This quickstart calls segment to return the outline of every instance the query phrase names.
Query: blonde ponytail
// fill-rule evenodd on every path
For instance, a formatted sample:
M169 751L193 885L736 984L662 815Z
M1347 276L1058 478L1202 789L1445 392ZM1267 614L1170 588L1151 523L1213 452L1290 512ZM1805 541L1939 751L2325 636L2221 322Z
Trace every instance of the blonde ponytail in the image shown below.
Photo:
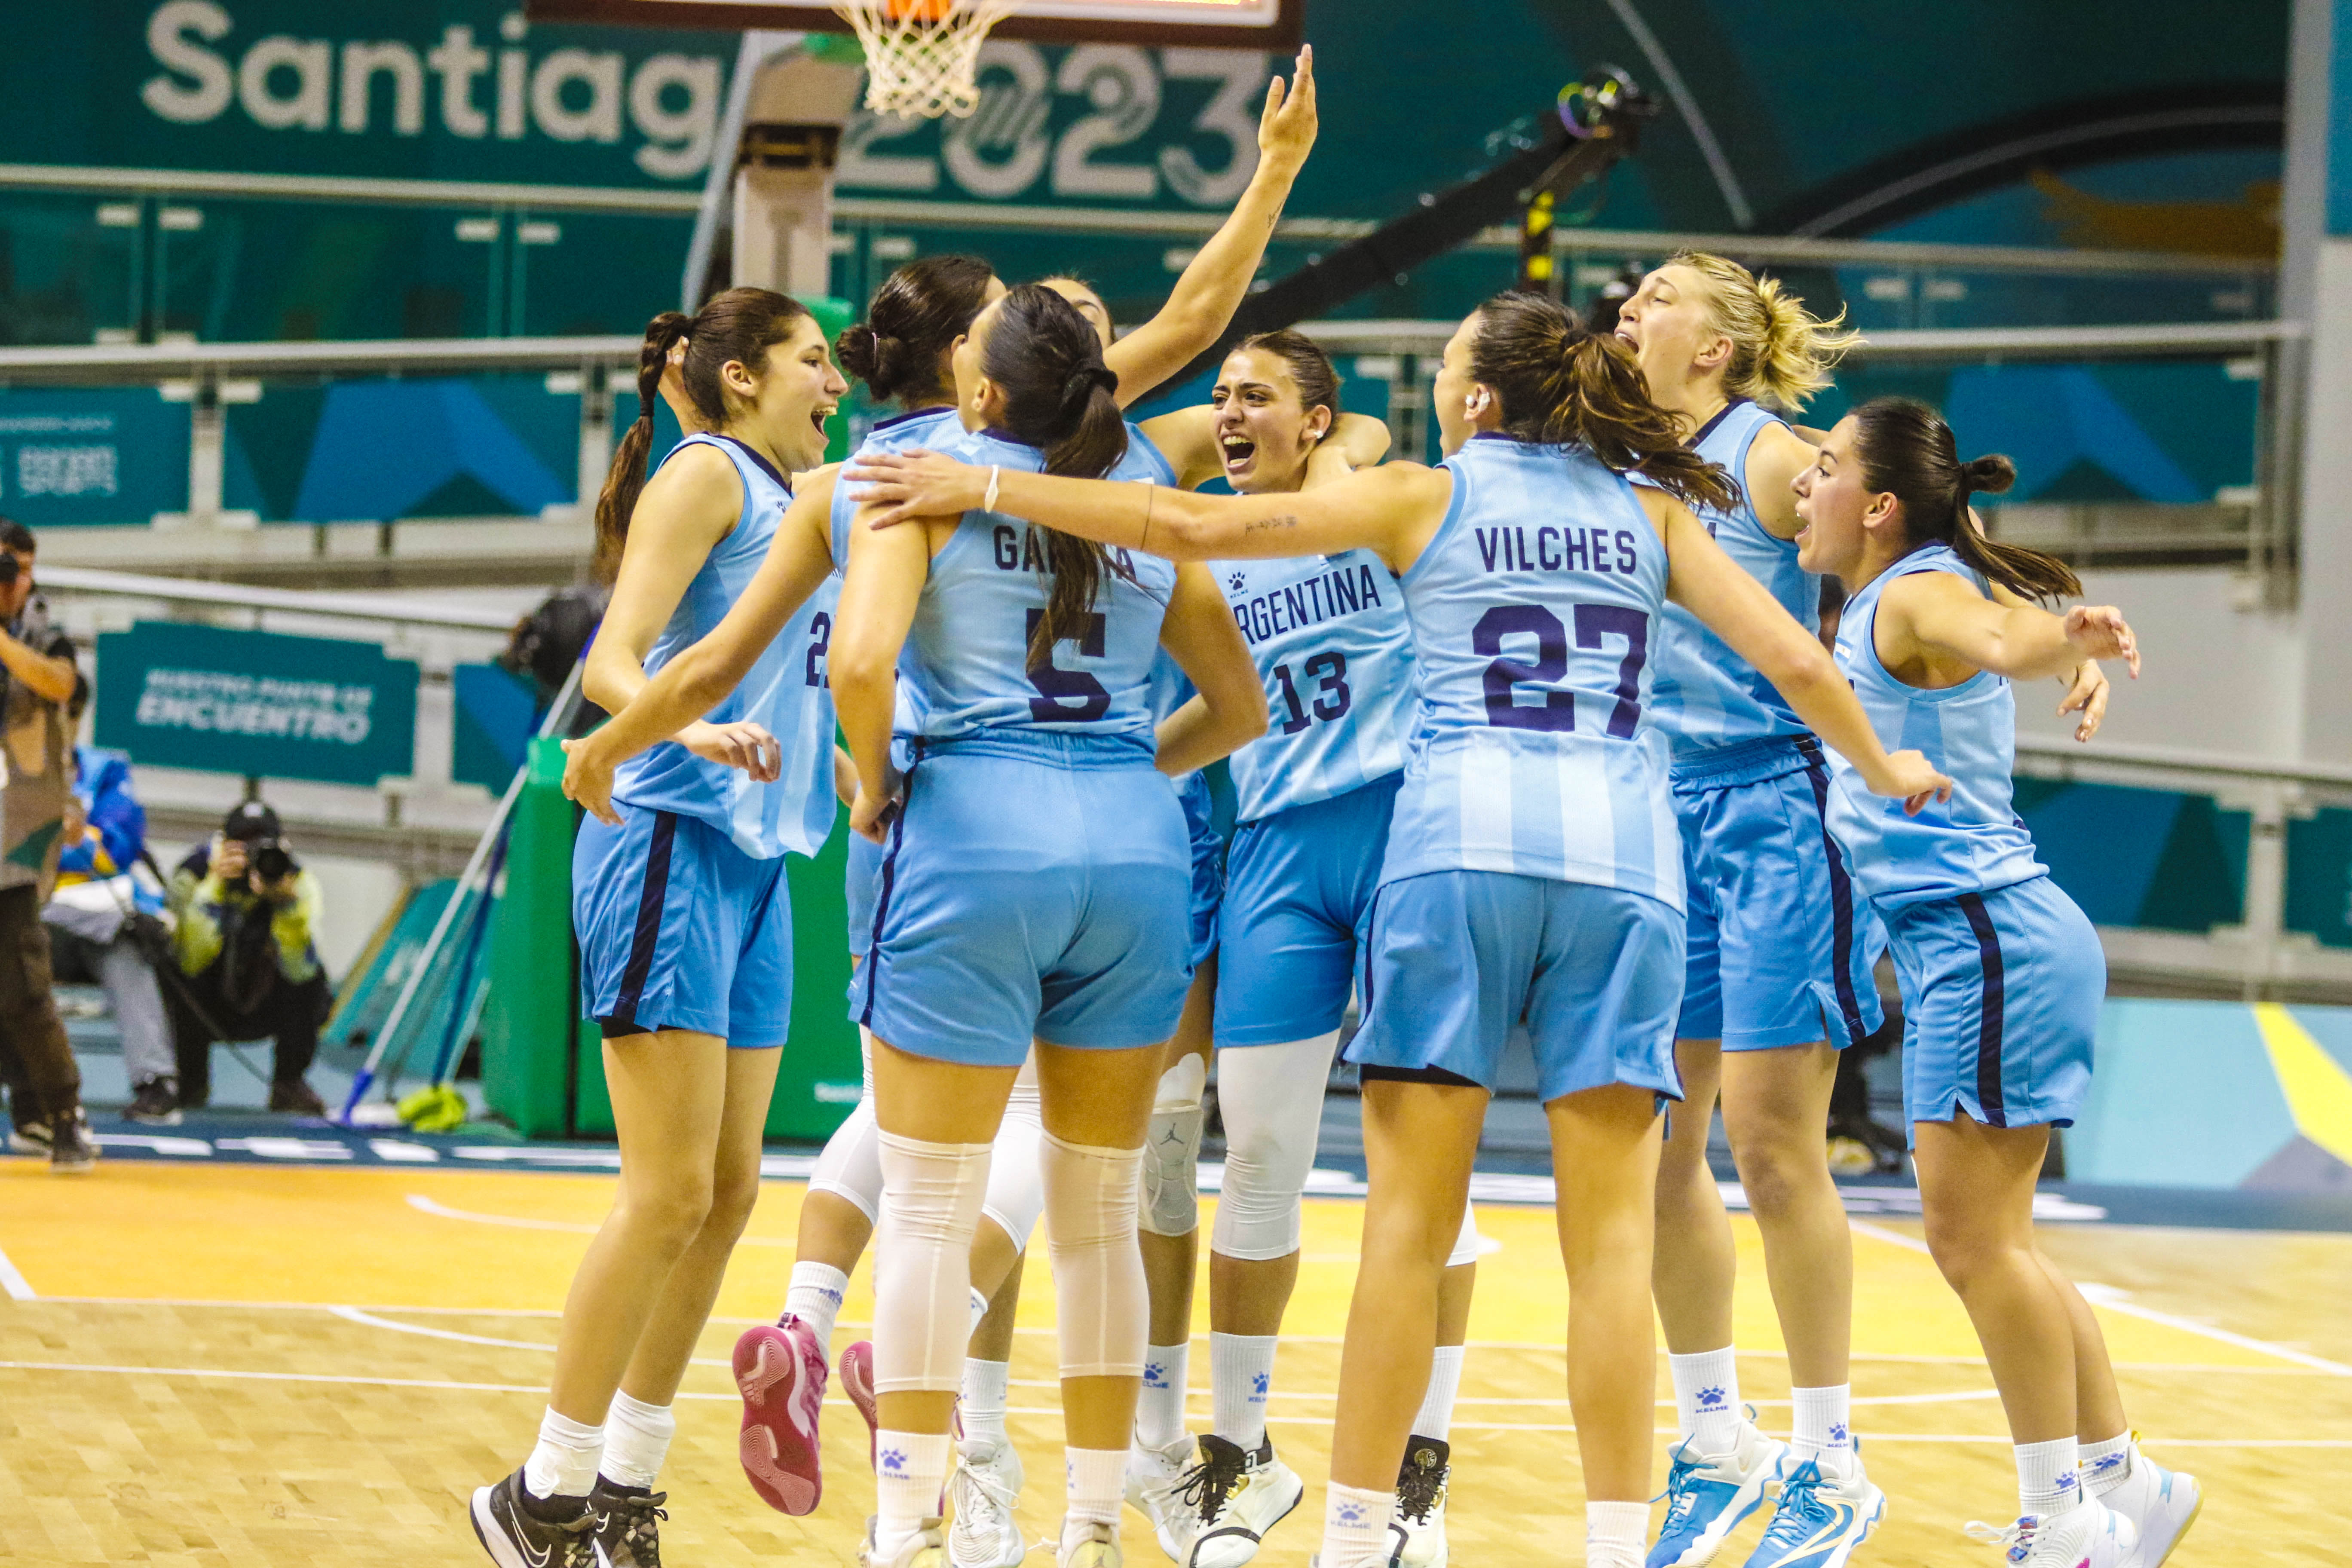
M1759 279L1739 263L1708 253L1683 250L1664 265L1687 268L1702 279L1712 324L1732 341L1733 352L1723 376L1726 391L1784 414L1798 413L1812 396L1832 384L1832 367L1863 337L1859 331L1840 330L1845 313L1825 321L1815 317L1774 278Z

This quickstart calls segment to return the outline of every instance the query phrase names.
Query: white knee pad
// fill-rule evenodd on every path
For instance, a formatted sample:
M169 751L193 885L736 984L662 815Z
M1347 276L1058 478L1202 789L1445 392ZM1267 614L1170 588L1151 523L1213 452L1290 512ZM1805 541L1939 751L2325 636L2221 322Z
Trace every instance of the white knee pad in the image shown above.
M1136 1234L1143 1151L1082 1146L1041 1131L1041 1158L1048 1235L1057 1296L1062 1376L1140 1376L1147 1346L1149 1295Z
M1159 1083L1145 1146L1144 1196L1139 1229L1161 1237L1180 1237L1192 1233L1198 1226L1197 1165L1203 1124L1202 1095L1206 1081L1206 1065L1200 1056L1189 1053L1164 1072Z
M1024 1249L1044 1211L1045 1194L1040 1168L1040 1141L1043 1135L1041 1101L1033 1056L1014 1085L994 1144L982 1212L1012 1241L1017 1252Z
M876 1386L878 1392L952 1391L960 1388L970 1332L970 1251L988 1177L991 1146L929 1142L877 1132L885 1191L874 1263Z
M810 1179L810 1191L829 1193L856 1206L871 1223L879 1215L884 1177L870 1081L866 1092L826 1142L819 1156Z
M1446 1267L1450 1268L1475 1263L1479 1253L1480 1239L1475 1225L1474 1209L1466 1203L1461 1228L1454 1247L1447 1260Z
M1268 1047L1230 1047L1219 1055L1220 1099L1227 1145L1224 1175L1212 1236L1212 1250L1228 1258L1255 1261L1280 1258L1300 1249L1300 1202L1318 1149L1324 1091L1338 1037L1337 1031L1312 1039Z

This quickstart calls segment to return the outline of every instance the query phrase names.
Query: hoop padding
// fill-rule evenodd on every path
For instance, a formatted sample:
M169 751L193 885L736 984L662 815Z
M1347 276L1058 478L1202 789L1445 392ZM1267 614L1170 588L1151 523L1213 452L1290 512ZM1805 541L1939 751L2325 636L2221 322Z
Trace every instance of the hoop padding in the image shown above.
M992 26L1014 9L1014 0L836 0L835 8L851 23L866 56L867 73L866 107L876 113L905 117L971 116L981 99L976 81L979 53Z

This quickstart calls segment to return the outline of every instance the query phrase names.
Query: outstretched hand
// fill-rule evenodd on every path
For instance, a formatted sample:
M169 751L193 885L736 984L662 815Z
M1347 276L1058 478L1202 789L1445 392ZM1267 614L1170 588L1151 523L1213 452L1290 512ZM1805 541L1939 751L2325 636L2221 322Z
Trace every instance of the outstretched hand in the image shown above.
M2064 617L2064 634L2069 643L2086 659L2124 658L2133 678L2137 679L2141 667L2136 636L2118 609L2113 606L2075 605L2067 611Z
M1278 75L1270 79L1257 137L1261 167L1269 165L1293 175L1304 165L1318 136L1318 123L1312 47L1307 44L1296 58L1294 80L1287 86Z
M989 470L917 447L895 452L871 454L856 458L843 474L843 480L866 487L854 494L861 505L882 505L884 510L868 520L870 528L881 530L924 516L957 516L981 507L985 500Z
M2111 687L2104 669L2095 660L2085 660L2070 677L2067 691L2057 710L2060 717L2077 712L2081 713L2074 737L2079 742L2088 742L2100 730L2108 703Z

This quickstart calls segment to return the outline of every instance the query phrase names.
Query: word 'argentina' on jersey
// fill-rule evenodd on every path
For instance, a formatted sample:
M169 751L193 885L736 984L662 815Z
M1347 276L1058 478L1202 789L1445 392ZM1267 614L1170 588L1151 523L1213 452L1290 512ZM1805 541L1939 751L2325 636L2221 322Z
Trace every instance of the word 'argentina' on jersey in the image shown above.
M1330 570L1265 593L1230 601L1234 616L1247 643L1254 647L1265 639L1371 606L1384 606L1375 572L1369 563L1338 559ZM1229 593L1244 591L1246 579L1237 571L1229 585Z
M1630 531L1539 525L1531 530L1522 524L1473 529L1486 572L1569 571L1631 575L1638 569L1637 537Z
M1051 574L1051 569L1045 544L1035 525L1025 525L1016 539L1016 530L1008 523L997 523L992 530L992 561L998 570ZM1124 547L1104 546L1104 552L1116 574L1134 581L1135 570L1131 552Z

